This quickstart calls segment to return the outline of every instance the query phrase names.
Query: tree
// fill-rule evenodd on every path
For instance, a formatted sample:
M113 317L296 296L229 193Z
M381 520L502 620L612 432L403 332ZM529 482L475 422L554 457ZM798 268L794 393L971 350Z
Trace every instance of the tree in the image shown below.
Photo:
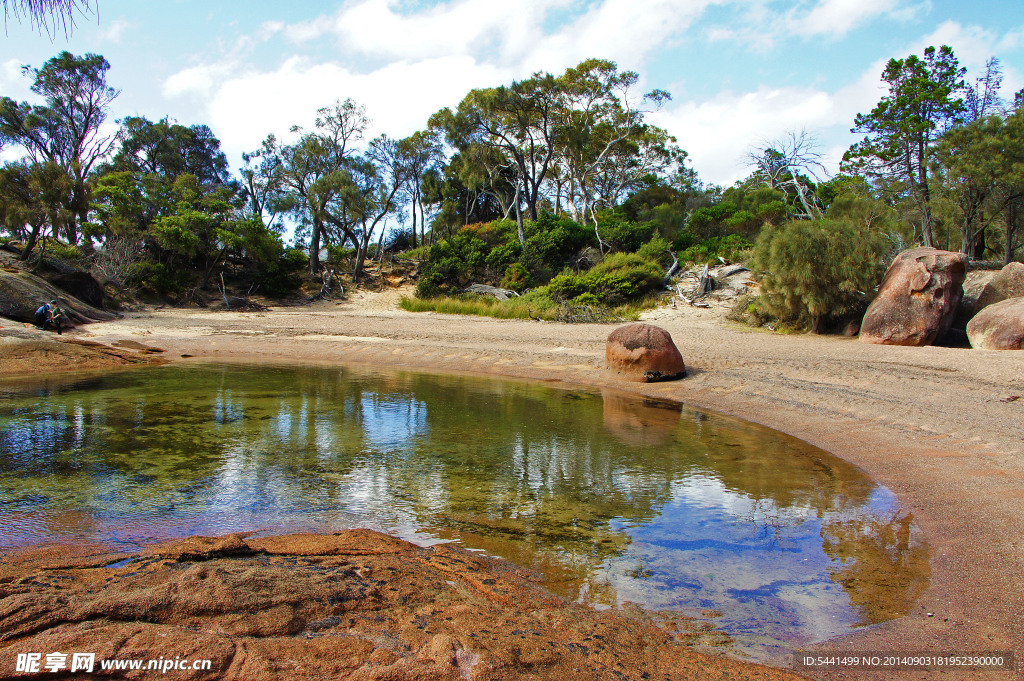
M559 91L557 117L559 121L556 151L560 183L555 195L558 202L562 199L562 184L567 189L566 200L576 220L596 224L595 209L616 204L626 190L636 187L636 182L673 158L673 150L668 147L673 140L665 131L642 123L646 110L639 108L645 102L657 108L672 97L664 90L653 90L642 97L639 102L632 101L631 90L639 80L639 75L632 71L619 72L616 63L607 60L589 59L566 71L557 81Z
M101 126L106 119L108 107L120 92L106 84L106 73L111 66L101 55L89 54L79 57L64 51L46 62L40 70L25 66L22 73L33 79L32 91L44 99L44 104L18 103L7 97L0 98L0 140L23 147L33 161L55 163L73 178L73 187L65 202L67 216L64 228L65 236L70 243L77 244L79 240L79 228L87 219L89 204L88 176L96 163L109 154L115 141L114 136L101 133Z
M930 167L936 141L941 134L955 123L964 110L963 100L956 95L963 91L965 69L960 67L950 47L943 46L937 50L932 46L925 50L923 59L913 55L903 59L890 59L882 75L882 80L888 84L889 92L869 114L858 114L851 132L867 134L866 138L852 146L843 156L843 170L861 171L873 179L894 182L897 189L906 192L919 212L921 235L925 246L934 246L934 220L929 175Z
M419 223L425 238L426 226L423 195L423 186L426 172L435 166L441 155L441 148L436 136L429 131L419 131L408 137L399 141L397 145L398 160L404 168L404 174L412 221L411 239L411 248L417 247L417 210L419 214Z
M760 234L755 245L752 264L760 273L762 295L759 303L770 316L801 326L810 326L811 332L820 333L826 321L839 319L845 314L866 304L865 292L873 291L882 277L882 243L879 235L844 221L818 220L792 220L777 227L766 229Z
M788 195L792 192L804 212L795 216L807 219L822 218L822 212L812 196L813 188L808 176L813 177L819 184L822 180L817 173L828 174L821 162L821 155L817 152L815 140L803 130L799 134L791 131L783 138L765 142L761 146L748 154L748 164L755 169L755 178L769 188L784 191Z
M275 135L269 135L261 144L258 150L241 154L245 165L239 171L242 181L242 188L247 198L247 205L250 217L269 229L273 229L275 220L283 213L294 209L294 198L288 194L285 184L285 167L279 151L279 147Z
M350 240L355 248L358 244L358 237L352 230L341 199L342 193L349 184L349 164L356 151L352 145L361 138L369 122L364 109L349 98L319 110L315 122L315 129L302 135L297 142L278 150L283 164L282 176L284 185L293 196L294 211L310 230L309 272L315 275L320 269L319 251L325 238L330 236L326 229L332 226L340 231L341 242ZM296 125L292 131L301 131Z
M15 236L25 240L20 259L27 261L40 238L45 237L48 228L55 233L65 221L64 209L65 197L72 190L73 181L61 167L51 162L33 163L20 162L8 164L0 169L0 225L4 226Z
M520 225L522 220L520 206L524 201L530 219L536 220L541 189L555 154L556 120L558 85L552 74L537 72L531 78L496 88L473 90L462 101L455 112L446 108L430 117L430 127L445 132L448 142L462 151L474 144L500 151L498 162L511 168L516 178L516 195L513 205ZM521 242L526 240L521 226L519 233Z

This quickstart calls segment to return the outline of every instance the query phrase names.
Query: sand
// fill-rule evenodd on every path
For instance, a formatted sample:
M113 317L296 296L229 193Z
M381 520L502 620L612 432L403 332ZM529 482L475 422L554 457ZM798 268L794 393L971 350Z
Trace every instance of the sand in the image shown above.
M379 293L361 292L342 302L327 301L304 307L283 307L255 313L162 309L131 313L122 320L87 326L66 336L126 349L135 343L134 352L180 362L210 361L358 363L513 376L628 390L741 417L799 437L858 466L892 490L912 513L932 548L932 584L908 616L821 644L820 651L932 652L1013 651L1024 663L1024 639L1020 627L1024 606L1024 353L931 347L913 348L870 345L848 338L776 333L743 327L725 320L721 309L663 308L644 315L671 333L685 360L690 375L682 381L654 384L627 383L604 371L604 342L613 326L560 324L403 312L396 304L406 289ZM815 678L930 678L919 672L869 672L841 669L803 673ZM984 679L1024 678L1016 672L984 672ZM973 672L944 672L943 678L977 678Z

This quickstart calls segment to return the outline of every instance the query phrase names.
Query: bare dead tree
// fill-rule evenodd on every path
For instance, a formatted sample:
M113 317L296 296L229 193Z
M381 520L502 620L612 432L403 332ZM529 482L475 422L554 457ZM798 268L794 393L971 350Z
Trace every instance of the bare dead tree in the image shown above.
M817 182L828 175L815 139L804 130L799 132L789 131L781 138L763 141L760 146L750 151L747 156L749 166L753 167L763 183L767 186L787 193L791 190L795 193L804 211L803 217L810 219L821 218L821 211L813 202L808 200L809 188L800 177L811 177Z

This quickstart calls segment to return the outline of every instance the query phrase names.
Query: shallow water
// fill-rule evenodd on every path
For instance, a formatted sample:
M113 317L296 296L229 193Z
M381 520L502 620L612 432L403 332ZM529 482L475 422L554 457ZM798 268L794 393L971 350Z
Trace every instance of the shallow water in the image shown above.
M369 526L424 544L453 540L542 572L550 589L599 608L634 601L645 608L707 619L736 640L735 649L761 657L781 647L801 645L903 615L928 582L927 546L896 498L858 469L792 437L738 420L618 393L563 389L528 382L353 368L219 366L153 368L80 378L0 383L0 546L16 546L57 539L97 539L130 545L176 536L258 529L267 533Z

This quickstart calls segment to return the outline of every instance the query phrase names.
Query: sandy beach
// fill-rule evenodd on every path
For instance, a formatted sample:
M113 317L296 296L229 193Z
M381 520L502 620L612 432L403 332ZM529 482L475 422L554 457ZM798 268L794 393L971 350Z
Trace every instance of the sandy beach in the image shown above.
M154 354L173 362L207 361L357 363L510 376L626 390L740 417L793 435L853 463L896 493L925 535L932 552L930 585L908 616L821 644L821 651L965 653L1012 650L1024 662L1024 638L1020 627L1024 606L1024 354L937 347L913 348L869 345L850 338L777 333L746 328L726 320L720 309L664 308L646 313L643 318L670 331L688 367L687 379L653 384L626 383L603 370L605 339L614 326L499 320L401 311L397 305L402 289L380 293L360 292L345 301L249 312L152 309L128 314L121 320L85 326L65 336L66 340L94 342L129 361ZM25 353L44 363L32 339L19 338L0 344L6 374L25 373ZM924 673L838 669L800 673L819 679L933 678ZM54 355L48 354L55 368L88 368L91 364ZM1019 672L985 672L984 679L1023 678ZM941 679L977 678L972 673L949 671Z

